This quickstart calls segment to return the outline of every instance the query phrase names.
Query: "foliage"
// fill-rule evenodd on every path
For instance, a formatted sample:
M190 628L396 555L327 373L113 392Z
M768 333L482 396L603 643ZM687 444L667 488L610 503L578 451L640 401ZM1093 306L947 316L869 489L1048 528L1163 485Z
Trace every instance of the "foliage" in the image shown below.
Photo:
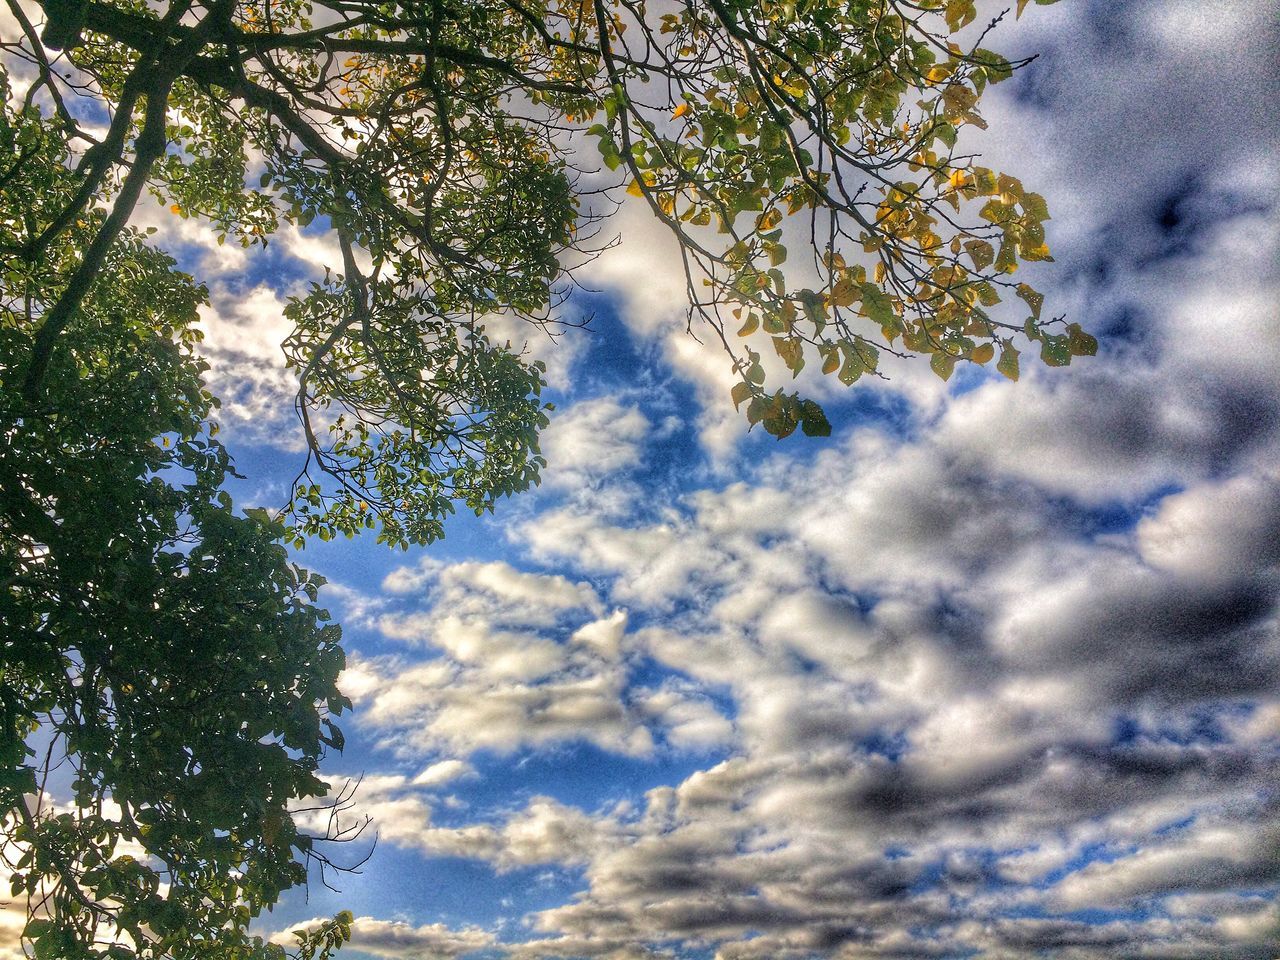
M3 496L3 762L18 893L34 898L30 939L41 956L264 956L244 927L319 855L288 814L289 801L322 793L316 759L342 738L328 717L347 706L333 684L343 661L337 631L313 605L318 580L288 564L282 545L369 529L394 546L431 542L458 501L478 513L538 480L543 370L485 334L485 320L498 313L548 325L579 264L601 249L596 226L625 188L674 233L684 260L692 329L711 330L738 376L731 399L773 435L830 433L822 407L771 382L811 365L847 384L877 374L882 353L923 354L945 380L959 363L988 364L1015 380L1029 341L1050 366L1097 349L1085 331L1041 316L1042 295L1013 276L1020 263L1049 260L1044 198L965 153L985 89L1020 67L988 49L973 0L698 0L652 9L638 0L39 0L45 22L32 22L20 0L5 0L21 34L0 43L26 88L0 129L0 492ZM148 191L174 213L211 223L222 241L264 246L283 220L331 227L343 261L286 310L295 328L284 344L309 452L283 523L264 513L236 516L220 487L231 463L215 437L193 322L205 292L127 224ZM30 805L36 741L72 769L68 812ZM303 955L325 956L350 934L341 916L302 944Z
M193 323L206 292L136 233L125 229L110 246L95 284L64 329L34 404L21 391L39 304L52 298L105 215L91 206L50 244L39 270L17 258L5 261L0 317L0 623L0 792L12 893L33 905L26 934L39 958L196 957L284 957L246 933L247 922L305 876L316 839L296 829L289 807L328 791L315 772L326 746L342 746L331 716L350 706L335 685L344 661L339 631L313 603L322 580L287 562L280 524L263 515L236 516L221 485L231 466L208 421L214 401L202 384ZM0 209L0 244L10 249L27 241L63 208L78 182L66 165L66 144L29 108L0 118L0 162L5 182ZM44 799L54 787L64 803Z
M820 406L768 383L773 356L793 377L811 363L848 385L877 372L883 352L927 354L934 372L946 379L958 362L988 364L1016 380L1026 340L1037 342L1043 362L1060 365L1096 346L1086 333L1040 317L1041 295L1012 277L1020 262L1048 260L1045 201L1014 177L979 166L965 150L969 130L986 127L978 108L984 91L1019 67L986 47L974 0L702 0L652 11L643 0L202 0L175 0L165 9L126 0L46 2L45 44L30 22L9 53L30 63L34 94L53 105L65 137L81 138L77 97L110 107L111 129L77 161L82 193L114 193L118 230L145 188L180 216L204 218L227 240L265 244L281 220L330 223L344 252L336 271L289 308L297 329L286 343L311 456L295 491L293 523L299 538L374 528L392 545L431 541L457 500L478 511L538 480L541 372L484 336L484 318L502 312L544 324L573 276L565 267L592 253L599 180L587 168L604 163L679 239L692 309L724 346L740 379L732 399L773 434L830 432ZM75 281L49 312L26 379L31 394L84 285ZM50 46L64 47L70 81L49 67ZM97 269L91 248L80 280Z

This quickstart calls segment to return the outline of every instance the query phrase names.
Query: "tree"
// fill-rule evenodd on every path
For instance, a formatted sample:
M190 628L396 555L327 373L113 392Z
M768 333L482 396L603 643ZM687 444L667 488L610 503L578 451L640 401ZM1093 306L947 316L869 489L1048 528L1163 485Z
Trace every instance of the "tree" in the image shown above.
M1096 346L1077 326L1041 322L1041 294L1010 278L1020 261L1046 260L1044 199L956 150L962 129L986 126L977 109L983 90L1019 66L980 46L987 31L964 31L977 16L973 0L698 0L659 14L640 0L447 0L377 4L363 0L175 0L164 11L122 0L47 3L43 45L16 0L8 1L25 34L6 48L35 72L31 94L48 100L64 137L79 144L76 194L19 256L32 263L97 193L113 195L113 208L57 299L47 305L26 372L24 394L34 400L60 336L145 189L184 216L201 216L242 244L265 243L282 216L303 224L327 218L344 249L342 269L289 309L296 328L285 347L300 381L297 404L320 483L300 483L293 503L297 534L329 536L369 527L390 543L429 542L457 500L482 511L537 477L540 372L484 337L484 316L504 311L539 323L571 277L565 265L590 249L594 211L582 189L582 133L681 242L692 311L722 343L741 377L732 398L774 435L829 430L817 404L766 386L761 352L775 352L794 375L811 359L846 384L875 371L882 351L927 353L934 371L947 378L957 362L989 363L1016 379L1020 340L1038 341L1043 361L1060 365ZM112 123L99 141L78 124L84 98L109 108ZM812 255L793 265L782 240L794 232ZM1012 318L994 308L1011 293L1027 306ZM373 256L367 275L357 268L357 246ZM49 48L65 48L56 69Z
M325 791L314 770L325 747L341 747L338 631L314 605L317 579L290 565L280 544L373 528L390 545L431 542L458 501L478 513L538 480L542 369L485 335L485 317L503 313L544 325L598 239L614 185L643 201L680 243L694 324L723 343L747 419L777 436L831 431L818 404L770 383L763 354L773 352L793 377L809 362L848 385L875 373L883 351L923 354L944 379L959 362L989 363L1014 380L1028 340L1054 366L1097 348L1078 326L1041 318L1042 295L1011 277L1021 261L1047 260L1044 199L964 153L984 89L1020 67L986 48L973 0L696 0L665 6L622 0L43 0L34 19L20 0L5 0L20 32L0 46L26 85L1 129L0 490L3 494L4 668L4 789L17 859L14 890L37 904L28 933L41 956L257 956L271 949L247 937L248 920L303 877L315 841L298 832L287 805ZM343 262L287 308L295 329L285 343L309 454L286 513L237 516L220 487L231 461L216 439L192 322L204 290L127 224L147 191L180 216L203 218L231 242L266 245L282 218L335 231ZM74 767L68 812L32 811L38 740ZM328 951L345 937L339 920L302 951ZM147 861L119 853L123 841L140 844Z
M98 278L61 334L34 404L21 395L34 327L27 304L49 298L101 225L104 211L89 207L47 246L38 270L18 259L7 262L0 311L0 501L0 623L0 803L4 811L12 895L31 902L33 918L26 931L38 957L249 957L253 946L245 924L306 875L307 860L326 855L293 824L289 805L327 791L314 772L326 746L342 746L332 718L350 705L335 687L343 662L339 631L313 603L321 580L290 564L279 540L284 528L264 515L236 516L221 486L230 463L208 420L215 401L201 384L193 321L206 292L131 229L120 231L101 261ZM78 187L61 137L32 108L0 117L4 191L0 207L0 244L18 246L65 206ZM64 791L60 804L43 799L54 784Z

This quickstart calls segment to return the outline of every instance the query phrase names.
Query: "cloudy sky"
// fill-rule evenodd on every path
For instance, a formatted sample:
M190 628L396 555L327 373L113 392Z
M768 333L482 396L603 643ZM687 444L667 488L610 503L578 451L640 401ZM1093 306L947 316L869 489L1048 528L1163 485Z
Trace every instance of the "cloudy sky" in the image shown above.
M1280 879L1280 287L1277 264L1277 15L1267 0L1068 0L1000 28L999 49L1041 55L1032 67L988 95L983 155L1049 198L1055 264L1034 273L1052 308L1099 335L1100 354L1063 370L1034 369L1016 386L975 367L942 384L920 363L891 368L891 380L837 393L813 383L836 428L831 438L772 441L733 413L723 357L684 333L683 286L669 243L638 209L619 212L620 246L591 269L593 287L566 308L593 323L553 343L529 330L508 331L549 363L557 414L543 441L549 464L542 489L507 502L491 520L458 519L441 545L392 554L368 540L311 545L300 559L332 580L325 599L346 626L349 749L328 766L331 781L361 777L356 810L373 817L379 841L363 871L283 902L264 928L273 931L345 908L359 916L352 957L866 958L877 957L1276 957ZM323 235L284 234L264 255L216 247L196 223L155 213L162 237L210 283L209 348L245 503L277 504L299 463L280 350L282 300L334 255Z

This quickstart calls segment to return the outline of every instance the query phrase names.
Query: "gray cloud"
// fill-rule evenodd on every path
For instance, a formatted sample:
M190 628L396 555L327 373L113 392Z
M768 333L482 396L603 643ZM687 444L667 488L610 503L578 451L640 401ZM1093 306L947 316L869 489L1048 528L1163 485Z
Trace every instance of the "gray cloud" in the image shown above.
M539 862L581 867L584 887L570 901L534 914L516 956L641 958L709 947L721 958L1026 957L1272 958L1279 938L1275 783L1280 782L1280 486L1280 372L1272 130L1262 125L1269 30L1259 4L1234 4L1211 18L1193 3L1076 3L1037 10L1024 37L1046 56L1028 77L996 91L992 124L1010 132L992 158L1045 189L1055 212L1056 273L1045 274L1060 307L1104 334L1102 354L1067 371L1030 371L1017 386L986 380L957 398L905 387L919 401L910 438L857 430L802 464L787 454L761 457L737 483L696 491L641 518L616 506L649 437L637 421L604 456L620 473L591 477L600 494L536 512L509 535L533 561L569 572L554 582L510 568L535 588L508 603L460 566L402 575L424 602L383 621L386 633L442 654L356 662L364 721L416 756L585 739L611 752L642 758L661 741L692 751L716 743L733 753L629 806L588 812L542 798L454 827L422 823L403 844L477 858L501 870ZM628 406L600 401L563 422L566 464L590 444L590 425L627 416ZM615 260L609 275L654 314L668 312L663 290L632 288ZM677 366L705 392L718 376L690 353ZM704 440L723 459L736 433L707 419ZM592 592L553 610L541 599L578 584L589 578ZM635 679L640 662L668 672L660 684ZM608 610L626 608L625 625L610 627Z

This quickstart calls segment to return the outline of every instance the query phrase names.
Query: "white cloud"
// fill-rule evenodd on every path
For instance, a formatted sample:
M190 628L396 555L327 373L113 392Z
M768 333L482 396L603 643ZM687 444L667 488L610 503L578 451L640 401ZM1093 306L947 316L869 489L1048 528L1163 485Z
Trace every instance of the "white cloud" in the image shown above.
M666 741L679 749L700 751L728 744L733 738L733 725L696 686L669 681L660 688L638 690L634 702L640 711L653 717L664 730Z
M576 630L571 637L572 642L584 645L606 660L616 660L620 656L623 638L628 622L627 611L618 609L607 617L589 622Z
M1227 582L1260 575L1280 563L1280 476L1268 475L1240 475L1225 481L1203 484L1164 499L1155 513L1143 519L1136 530L1142 558L1152 565L1198 581Z
M424 831L414 839L423 850L439 855L460 856L486 860L503 870L539 864L579 865L587 862L594 851L619 839L619 826L608 818L596 818L546 797L535 797L521 810L495 825L483 824L454 828L435 828Z
M222 403L217 416L236 436L293 450L302 449L301 429L294 414L293 399L297 391L296 375L287 369L281 345L292 327L282 314L285 305L282 293L262 282L247 291L237 285L215 282L210 285L210 305L201 309L201 328L206 338L200 348L210 363L209 384Z
M1056 5L1024 20L1031 42L1047 49L1038 77L995 88L990 115L1007 137L989 144L994 159L1050 195L1057 266L1046 277L1062 310L1102 333L1103 352L1062 372L1029 367L1020 384L985 379L955 397L916 365L894 382L912 406L908 430L895 437L864 428L809 455L790 446L745 466L732 460L744 427L727 403L728 363L711 347L688 340L668 247L624 207L625 245L596 265L594 278L621 293L630 329L649 342L704 406L696 427L727 482L652 504L633 481L659 417L640 388L568 405L548 434L549 481L591 493L523 516L508 540L545 572L505 564L424 562L389 575L382 637L407 644L402 656L355 656L344 678L365 729L424 772L379 784L373 797L397 847L478 859L504 871L537 864L581 868L582 890L534 916L516 956L647 956L650 951L713 948L719 957L1049 956L1264 957L1274 915L1275 805L1266 798L1279 774L1276 449L1280 449L1280 383L1276 368L1273 165L1233 132L1256 110L1260 35L1228 23L1199 38L1168 33L1178 18L1157 3ZM585 809L540 795L433 821L427 791L461 774L473 752L550 751L580 741L639 764L676 751L702 768L649 792L636 808ZM1068 913L1077 908L1123 909L1137 903L1143 916L1090 923Z
M542 433L540 446L549 463L543 474L545 481L553 485L576 490L599 482L601 478L635 466L640 462L643 444L652 427L649 421L634 405L626 407L611 396L577 403L553 415L551 423Z
M555 665L561 671L553 676L540 669L528 670L528 661L517 654L500 657L492 669L485 657L468 667L449 660L433 660L413 667L392 661L375 663L356 662L362 676L370 673L375 679L362 685L361 693L353 696L359 706L358 722L379 733L383 744L410 756L465 755L484 748L506 754L523 745L537 746L580 739L625 755L646 755L652 750L652 736L624 700L625 676L619 665L568 656Z
M415 786L431 788L438 787L462 777L472 777L476 775L473 767L466 762L455 758L435 762L423 769L411 782Z
M1119 906L1134 898L1186 891L1225 891L1252 883L1265 884L1274 880L1276 862L1280 862L1280 833L1273 823L1199 823L1164 840L1149 839L1143 848L1109 862L1095 862L1067 876L1051 890L1050 897L1070 910L1092 906Z
M565 612L576 610L600 611L600 602L593 588L585 582L573 582L561 575L533 573L518 570L505 561L487 562L462 562L446 566L425 556L416 567L402 567L392 571L383 581L383 589L397 594L415 594L432 586L436 606L445 605L452 616L478 617L497 622L533 625L548 625Z

